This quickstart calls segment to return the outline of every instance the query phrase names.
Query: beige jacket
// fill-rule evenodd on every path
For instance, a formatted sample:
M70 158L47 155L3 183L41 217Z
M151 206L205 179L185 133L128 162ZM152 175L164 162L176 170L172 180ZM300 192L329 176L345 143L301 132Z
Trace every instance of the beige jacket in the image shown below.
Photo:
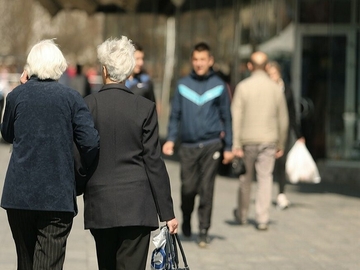
M280 86L271 80L265 71L259 70L255 70L249 78L245 79L239 83L236 87L231 107L233 128L233 149L242 148L243 145L250 144L275 143L279 150L283 150L287 136L288 124L288 115L286 101L284 93Z

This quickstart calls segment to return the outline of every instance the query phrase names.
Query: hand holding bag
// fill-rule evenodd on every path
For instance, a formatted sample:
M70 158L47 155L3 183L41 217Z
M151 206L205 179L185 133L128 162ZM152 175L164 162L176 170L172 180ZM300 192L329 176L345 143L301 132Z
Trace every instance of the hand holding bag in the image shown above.
M246 173L246 169L245 164L243 158L239 157L234 157L234 158L231 165L232 167L232 174L237 177L239 177L241 175Z
M170 234L167 226L160 227L160 233L154 237L153 242L156 247L153 252L151 258L151 270L190 270L189 266L188 266L185 254L179 238L177 234ZM180 250L183 261L184 267L179 267L178 247Z

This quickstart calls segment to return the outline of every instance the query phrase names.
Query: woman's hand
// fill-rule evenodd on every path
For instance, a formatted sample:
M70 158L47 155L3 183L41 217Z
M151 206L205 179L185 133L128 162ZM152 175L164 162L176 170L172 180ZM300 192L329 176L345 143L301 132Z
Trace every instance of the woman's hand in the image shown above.
M166 224L169 230L170 235L171 234L176 234L177 232L178 226L178 222L175 217L174 219L167 221Z

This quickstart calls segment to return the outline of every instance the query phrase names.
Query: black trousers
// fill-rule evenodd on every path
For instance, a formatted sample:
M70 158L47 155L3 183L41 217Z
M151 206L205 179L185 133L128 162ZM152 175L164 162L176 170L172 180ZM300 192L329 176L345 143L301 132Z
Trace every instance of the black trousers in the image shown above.
M199 147L187 147L181 146L179 153L181 165L181 207L183 214L183 220L190 220L190 218L194 208L195 198L199 194L200 200L198 208L199 228L200 230L204 229L209 230L211 223L211 219L215 178L217 174L220 161L222 146L222 142L218 142Z
M19 210L17 209L7 209L7 214L9 223L15 243L17 254L18 266L17 270L62 270L65 257L66 242L72 226L74 214L70 212L46 211Z
M287 181L286 170L286 163L287 155L293 145L293 143L290 139L290 132L288 132L288 135L287 140L285 144L284 154L281 158L276 159L274 169L274 181L278 181L279 190L279 194L281 193L285 193L285 186Z
M151 230L150 227L135 226L133 227L118 227L103 229L92 229L90 230L95 240L98 264L99 270L145 270L149 246Z

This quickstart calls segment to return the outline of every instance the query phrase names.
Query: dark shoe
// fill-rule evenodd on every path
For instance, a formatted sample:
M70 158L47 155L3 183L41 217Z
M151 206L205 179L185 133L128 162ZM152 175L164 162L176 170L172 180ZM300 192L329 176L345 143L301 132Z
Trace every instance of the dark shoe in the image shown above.
M260 231L264 231L268 230L268 225L265 223L260 223L257 225L257 229Z
M208 239L207 230L205 229L201 229L199 235L199 239L198 243L199 247L204 248L206 247L209 241Z
M240 225L247 225L248 223L247 219L241 220L240 219L237 214L237 209L234 209L233 212L234 217L236 222Z
M182 231L184 236L187 237L191 237L192 233L191 232L191 227L190 220L184 220L182 224Z

